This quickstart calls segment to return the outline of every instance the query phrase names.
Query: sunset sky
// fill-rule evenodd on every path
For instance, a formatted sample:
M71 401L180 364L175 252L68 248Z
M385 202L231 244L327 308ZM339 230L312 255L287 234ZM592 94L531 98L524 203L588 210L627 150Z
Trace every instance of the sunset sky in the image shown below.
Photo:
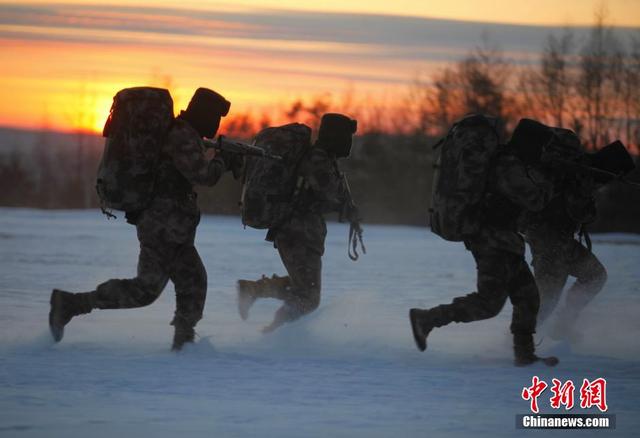
M385 0L347 1L242 0L230 2L179 1L122 1L8 2L0 1L0 125L33 128L45 127L67 130L80 127L97 130L105 120L113 94L121 88L140 85L171 86L177 110L185 106L195 87L204 86L216 89L232 101L231 113L267 109L297 98L332 92L339 95L347 90L376 99L390 99L406 91L409 84L418 74L429 72L465 55L484 37L502 48L517 63L534 62L547 36L567 26L576 27L577 38L584 38L600 0L538 0L526 3L503 0L392 1ZM640 32L640 0L608 0L608 21L626 37Z

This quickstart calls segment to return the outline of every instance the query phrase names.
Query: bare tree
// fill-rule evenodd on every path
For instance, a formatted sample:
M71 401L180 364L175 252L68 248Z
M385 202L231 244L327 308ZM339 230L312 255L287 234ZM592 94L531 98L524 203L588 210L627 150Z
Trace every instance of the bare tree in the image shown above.
M576 84L577 99L580 104L579 113L586 129L585 136L590 147L595 147L609 140L612 119L615 115L615 108L617 92L616 87L619 69L617 59L620 44L610 28L606 26L606 13L601 9L596 14L596 21L588 39L579 56L579 72Z
M417 130L426 134L439 135L445 132L455 120L469 113L480 113L502 118L508 123L515 118L515 100L509 88L512 78L512 68L499 49L488 45L485 40L484 45L477 48L466 57L452 66L445 68L432 76L430 82L416 81L412 86L408 103L413 113Z
M571 104L574 81L571 64L571 60L574 36L571 30L565 29L560 37L549 35L541 56L539 68L525 70L522 74L520 81L520 88L527 103L531 115L539 114L541 118L557 126L562 127L571 122Z
M621 75L620 88L624 125L624 136L628 144L638 146L640 139L638 135L640 120L640 35L631 39L630 44L630 49L622 61L622 70Z

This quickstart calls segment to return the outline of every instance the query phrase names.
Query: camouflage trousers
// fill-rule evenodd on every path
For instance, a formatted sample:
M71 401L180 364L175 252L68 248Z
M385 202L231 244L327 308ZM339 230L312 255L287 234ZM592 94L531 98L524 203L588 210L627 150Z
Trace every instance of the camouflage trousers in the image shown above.
M442 305L437 307L440 317L437 322L438 327L453 322L469 322L487 319L494 317L501 311L508 297L513 305L512 323L510 327L512 334L530 334L535 333L536 321L539 305L538 290L533 276L523 256L496 248L483 245L470 244L468 246L474 256L477 267L477 291L462 297L455 298L451 304Z
M606 269L592 252L571 236L554 236L551 240L547 234L546 238L528 238L533 258L533 265L535 277L540 293L541 306L538 318L539 322L543 322L553 313L559 302L565 285L569 276L575 277L576 281L567 291L564 308L560 312L560 318L575 319L580 311L598 294L605 284L607 277Z
M136 277L131 279L112 279L101 284L96 288L95 299L96 307L100 309L114 309L143 307L151 304L158 298L170 279L174 284L176 297L176 306L174 322L180 322L193 327L202 317L207 288L207 273L194 245L195 232L200 219L200 214L194 199L179 201L171 199L156 199L149 208L140 215L136 225L140 249Z
M321 256L314 248L289 239L284 236L276 238L277 249L290 279L290 287L280 290L277 299L283 300L287 310L288 321L294 320L317 309L320 303L322 262Z

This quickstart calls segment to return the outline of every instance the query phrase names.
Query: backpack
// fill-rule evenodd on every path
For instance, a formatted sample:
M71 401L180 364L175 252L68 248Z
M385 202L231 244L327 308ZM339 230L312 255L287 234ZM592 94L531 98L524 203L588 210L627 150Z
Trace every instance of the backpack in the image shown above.
M446 136L435 146L436 156L432 190L432 204L429 210L431 230L446 240L455 241L462 241L479 230L481 223L479 212L484 200L490 166L493 157L499 146L498 119L474 114L465 117L453 125Z
M147 207L153 196L156 173L162 142L166 136L174 120L173 109L173 102L168 90L149 87L137 87L120 90L114 97L111 109L102 134L106 139L102 158L98 167L96 188L103 212L110 215L105 209L113 209L128 212L139 211Z
M266 128L256 135L254 144L268 153L281 156L283 160L275 160L262 157L247 156L245 174L241 202L242 221L244 225L259 229L274 228L284 223L290 216L293 210L296 190L299 182L297 177L298 169L311 144L311 128L303 124L293 123L282 126Z

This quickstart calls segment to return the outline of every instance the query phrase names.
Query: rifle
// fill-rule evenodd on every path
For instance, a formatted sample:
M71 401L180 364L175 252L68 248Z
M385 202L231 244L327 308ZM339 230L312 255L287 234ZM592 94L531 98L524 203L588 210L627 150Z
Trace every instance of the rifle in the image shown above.
M220 135L215 142L210 140L203 139L205 147L240 155L261 157L276 160L282 160L281 156L269 153L263 149L254 145L247 144L242 142L229 140L224 136Z
M589 173L593 175L598 175L610 178L612 180L617 180L631 186L635 188L640 188L640 183L633 182L625 178L624 174L619 174L578 163L569 160L559 159L557 158L553 160L560 163L569 168L584 172Z
M252 156L276 160L282 160L281 156L268 153L263 149L256 146L237 141L228 140L225 136L219 135L216 142L209 140L203 139L204 147L226 152L240 156ZM240 178L243 165L243 162L234 159L230 166L234 177L236 180Z
M342 180L345 197L345 201L342 206L339 217L339 222L343 222L345 218L350 222L350 226L348 242L348 255L350 259L354 261L358 260L359 256L357 249L359 243L363 254L366 254L366 248L363 242L363 230L360 223L360 219L357 207L353 199L346 174L340 172L340 176Z

